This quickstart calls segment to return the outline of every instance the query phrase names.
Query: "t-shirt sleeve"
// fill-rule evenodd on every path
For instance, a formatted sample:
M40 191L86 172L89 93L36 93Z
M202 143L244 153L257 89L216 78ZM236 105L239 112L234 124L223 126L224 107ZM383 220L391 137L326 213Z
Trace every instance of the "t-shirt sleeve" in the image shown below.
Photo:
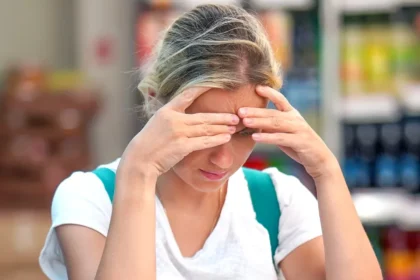
M56 227L67 224L81 225L92 229L105 236L107 235L112 209L112 205L102 183L97 176L89 172L75 172L68 178L63 181L58 187L54 195L51 209L52 225L49 231L39 259L40 265L44 273L51 279L67 279L67 275L64 263L64 259L55 230Z
M112 206L102 183L95 174L88 172L76 172L67 179L61 183L57 189L53 199L51 212L52 218L52 227L57 227L66 224L75 224L85 226L94 229L106 237L111 216Z
M313 239L322 235L322 231L319 214L318 203L316 199L312 194L296 177L283 174L275 168L269 168L264 171L270 174L274 184L280 206L281 212L279 227L279 245L275 253L274 259L277 266L288 254L301 245Z

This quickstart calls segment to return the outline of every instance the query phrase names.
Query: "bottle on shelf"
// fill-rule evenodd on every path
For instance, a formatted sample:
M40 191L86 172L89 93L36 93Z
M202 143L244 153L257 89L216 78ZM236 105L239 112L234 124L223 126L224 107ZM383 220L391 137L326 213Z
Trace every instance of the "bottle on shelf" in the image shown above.
M366 77L365 73L363 52L364 46L364 29L363 25L364 21L364 16L355 15L351 16L345 16L343 22L341 44L341 51L342 55L341 60L341 69L342 93L347 96L362 95L366 92L365 83Z
M392 54L391 43L389 39L390 21L390 14L378 14L376 15L369 15L367 18L367 23L364 34L366 38L364 50L364 64L367 81L366 87L369 94L388 95L393 94L393 77L391 71L391 64Z

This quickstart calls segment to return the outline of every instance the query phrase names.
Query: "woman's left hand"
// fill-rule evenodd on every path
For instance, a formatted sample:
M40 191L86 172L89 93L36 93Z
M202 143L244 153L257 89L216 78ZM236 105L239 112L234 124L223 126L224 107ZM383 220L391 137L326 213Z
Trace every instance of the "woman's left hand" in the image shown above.
M262 132L253 134L252 137L256 142L277 145L283 152L296 161L304 166L306 170L314 179L326 175L329 171L332 164L336 164L336 158L323 141L309 125L297 110L291 106L287 99L280 93L274 89L266 86L257 86L256 91L260 96L264 97L273 102L277 109L257 108L240 108L238 113L243 122L246 127L258 129L262 129Z

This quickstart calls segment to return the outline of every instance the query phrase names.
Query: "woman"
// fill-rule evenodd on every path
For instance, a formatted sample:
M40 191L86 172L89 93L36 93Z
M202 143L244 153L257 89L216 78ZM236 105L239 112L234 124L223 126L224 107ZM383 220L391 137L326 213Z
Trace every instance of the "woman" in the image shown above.
M202 5L185 14L173 23L156 49L155 57L139 88L145 97L145 111L149 118L147 124L132 140L119 160L104 167L116 170L115 195L112 205L101 180L91 172L76 172L58 187L52 206L53 223L40 258L41 268L52 279L276 279L276 271L282 271L287 280L322 279L381 279L380 268L355 210L338 162L322 141L299 114L275 88L279 88L278 67L263 29L255 18L240 8L222 5ZM257 222L242 166L250 154L256 142L276 145L289 156L303 165L316 183L318 203L298 180L273 169L265 170L273 182L281 213L277 247L273 257L270 252L270 243L267 230ZM278 110L266 109L267 101L272 101Z

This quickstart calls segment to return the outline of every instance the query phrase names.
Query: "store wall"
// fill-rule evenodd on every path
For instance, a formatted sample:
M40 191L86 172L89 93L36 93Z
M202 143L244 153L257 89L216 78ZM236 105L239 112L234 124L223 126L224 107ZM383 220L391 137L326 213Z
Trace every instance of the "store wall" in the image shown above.
M74 66L74 25L73 21L74 9L74 1L64 0L2 0L0 3L0 71L4 69L8 65L17 61L31 60L43 63L55 68L66 68Z
M76 63L91 82L100 87L103 98L103 106L92 130L92 137L94 145L92 147L96 163L105 163L113 160L121 155L128 142L133 129L133 109L136 105L133 101L133 93L136 86L134 81L137 74L134 68L134 22L136 7L136 0L127 0L123 1L117 0L77 0L75 5L76 17Z
M133 71L134 58L133 47L134 42L133 33L133 14L136 1L102 0L95 1L75 0L1 0L0 8L0 78L4 69L15 63L36 62L54 69L77 69L82 71L92 83L100 89L104 103L91 129L91 141L95 164L106 162L120 156L132 133L132 115L129 110L136 106L131 99L133 91L133 79L136 75ZM98 57L98 42L102 39L111 41L110 58L103 62Z

